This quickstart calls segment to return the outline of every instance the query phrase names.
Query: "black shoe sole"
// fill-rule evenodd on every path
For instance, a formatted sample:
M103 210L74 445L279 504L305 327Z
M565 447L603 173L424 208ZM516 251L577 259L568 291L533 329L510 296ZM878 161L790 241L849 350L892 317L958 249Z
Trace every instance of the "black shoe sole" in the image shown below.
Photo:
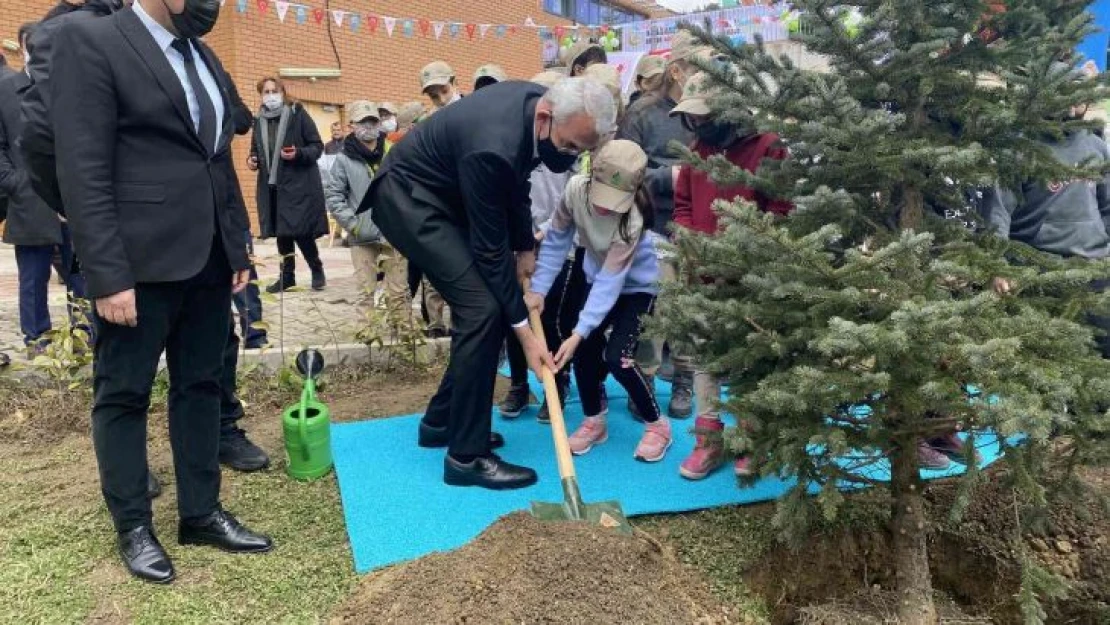
M146 583L161 585L168 585L176 580L176 573L165 579L155 579L142 576L135 573L128 569L129 574L136 579Z
M249 554L266 553L273 550L273 544L264 548L250 549L232 549L218 543L206 541L198 539L184 539L179 536L178 545L185 546L212 547L227 553L238 554Z
M491 490L513 490L530 487L538 482L538 476L526 481L502 483L488 483L483 480L471 478L468 476L461 476L445 473L444 476L444 483L449 486L462 487L479 487Z
M252 464L250 465L238 464L231 462L225 461L221 459L219 463L223 466L238 472L245 473L250 473L262 471L268 469L270 466L270 461L268 460L262 464L257 466Z
M507 411L499 407L499 413L503 418L512 419L517 418L527 410L527 407L525 407L515 411Z

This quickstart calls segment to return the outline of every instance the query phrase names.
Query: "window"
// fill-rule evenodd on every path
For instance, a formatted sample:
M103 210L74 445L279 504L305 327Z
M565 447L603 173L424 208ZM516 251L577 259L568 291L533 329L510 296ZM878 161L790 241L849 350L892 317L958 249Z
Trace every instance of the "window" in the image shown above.
M575 20L579 24L589 25L600 24L620 24L646 19L646 17L623 9L605 0L544 0L543 5L546 12Z

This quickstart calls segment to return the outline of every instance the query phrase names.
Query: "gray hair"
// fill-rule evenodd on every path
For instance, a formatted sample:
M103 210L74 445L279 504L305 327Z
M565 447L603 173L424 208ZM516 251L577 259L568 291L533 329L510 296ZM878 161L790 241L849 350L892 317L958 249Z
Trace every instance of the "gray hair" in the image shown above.
M542 98L551 105L553 116L556 122L562 123L577 114L585 114L595 120L595 126L598 136L602 137L614 132L617 112L613 96L608 88L594 79L581 77L559 79Z

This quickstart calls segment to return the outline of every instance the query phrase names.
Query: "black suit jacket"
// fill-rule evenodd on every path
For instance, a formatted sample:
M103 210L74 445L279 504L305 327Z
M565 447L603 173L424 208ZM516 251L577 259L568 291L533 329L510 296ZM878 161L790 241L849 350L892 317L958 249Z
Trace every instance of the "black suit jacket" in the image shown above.
M137 283L181 281L195 276L206 265L218 221L219 235L234 271L250 267L243 233L249 225L234 175L229 146L233 130L232 106L224 69L207 45L197 44L204 62L221 87L224 108L223 131L214 154L199 139L190 115L184 89L161 49L129 7L105 18L72 23L58 33L51 65L53 75L50 86L57 171L78 257L82 259L90 298L102 297L131 288Z
M21 152L18 148L22 127L19 92L31 81L24 72L13 72L0 77L0 194L6 194L9 202L9 218L4 233L4 241L11 244L25 246L56 245L63 243L59 218L32 189Z
M489 86L439 111L415 127L387 155L358 212L368 210L374 186L386 176L400 176L413 187L413 194L431 194L437 201L413 204L427 210L434 210L447 217L469 242L473 260L460 257L458 270L463 271L473 261L512 324L528 317L517 282L512 251L532 250L535 245L531 221L529 175L539 162L535 157L534 118L536 106L546 89L536 84L518 81L508 81ZM436 232L422 231L418 235L425 246L444 245ZM418 228L421 221L418 215L408 215L405 221Z

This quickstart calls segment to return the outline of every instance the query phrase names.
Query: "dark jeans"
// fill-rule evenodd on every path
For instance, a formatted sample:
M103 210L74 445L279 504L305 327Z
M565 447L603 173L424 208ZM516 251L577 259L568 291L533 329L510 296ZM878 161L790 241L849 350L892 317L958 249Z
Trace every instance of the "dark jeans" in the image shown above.
M52 260L56 246L51 245L35 246L16 245L15 254L18 272L19 292L19 310L20 326L26 346L36 342L52 328L48 304L48 290L52 267Z
M147 416L152 385L161 353L165 350L170 380L168 407L170 441L174 459L179 517L186 519L207 515L218 507L220 476L218 457L220 390L223 352L231 323L229 302L230 298L231 269L221 244L214 240L208 262L197 276L179 282L136 284L137 327L110 324L97 317L98 331L94 365L94 404L92 414L93 441L99 469L103 494L117 530L126 531L151 522L151 504L147 496Z
M233 295L233 302L239 317L240 332L249 345L257 343L266 339L267 335L265 330L252 327L253 323L263 321L263 312L258 283L257 272L252 262L250 270L250 282L246 288L239 293ZM249 229L245 234L248 253L253 256L253 240ZM236 336L236 345L239 340Z
M621 294L610 312L598 327L580 344L574 359L574 371L585 416L594 416L600 414L602 406L598 379L603 380L607 371L613 375L629 395L646 422L656 422L661 414L653 393L634 358L642 327L642 317L652 313L655 296L647 293ZM610 328L611 332L607 341L605 334Z
M278 251L282 258L281 265L283 275L287 278L295 278L295 268L296 264L295 253L295 248L299 248L306 262L310 268L315 269L322 267L318 249L315 238L310 235L299 237L286 237L280 236L276 237Z

